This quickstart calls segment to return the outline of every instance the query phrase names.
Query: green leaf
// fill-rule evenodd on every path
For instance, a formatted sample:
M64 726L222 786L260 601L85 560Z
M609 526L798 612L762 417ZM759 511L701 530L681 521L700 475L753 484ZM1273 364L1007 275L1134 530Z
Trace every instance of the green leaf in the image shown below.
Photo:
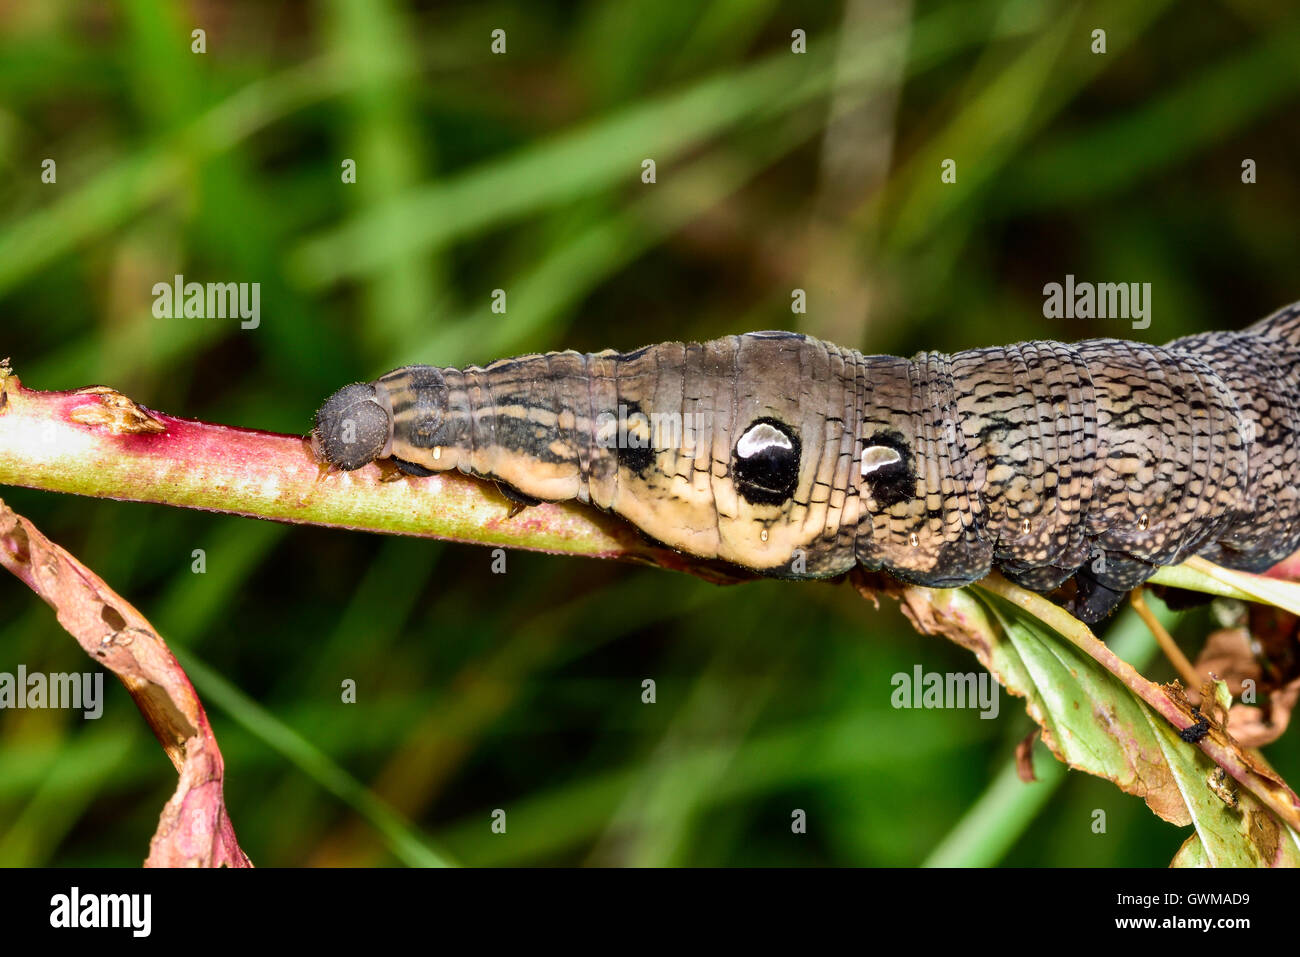
M1295 863L1300 838L1250 794L1242 790L1201 749L1182 740L1164 715L1157 713L1120 678L1076 642L1056 631L1027 608L985 590L904 590L910 616L925 630L938 631L972 650L1007 690L1026 699L1026 711L1042 727L1044 743L1069 767L1109 779L1126 792L1143 798L1156 815L1177 825L1194 825L1196 844L1183 846L1176 864L1205 862L1212 866L1289 866Z
M993 668L1010 692L1025 696L1028 713L1042 726L1044 743L1071 767L1112 780L1123 790L1143 798L1157 815L1175 824L1188 825L1192 820L1144 704L1109 671L1042 622L1008 602L990 596L984 601L997 630L991 635ZM1199 754L1190 744L1185 750Z
M1300 584L1273 578L1223 568L1198 557L1194 557L1179 565L1160 569L1149 579L1153 583L1272 605L1300 616Z

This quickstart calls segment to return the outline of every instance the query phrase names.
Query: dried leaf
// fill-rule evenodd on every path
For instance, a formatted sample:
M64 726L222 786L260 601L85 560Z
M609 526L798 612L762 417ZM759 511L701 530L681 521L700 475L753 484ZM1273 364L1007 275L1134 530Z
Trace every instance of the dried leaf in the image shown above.
M222 797L223 762L203 707L182 668L148 621L78 560L42 535L34 526L0 501L0 562L54 608L58 620L90 656L115 673L125 685L181 776L176 793L164 808L145 866L252 866L239 846Z
M1018 778L1025 783L1033 783L1038 779L1033 766L1033 747L1040 735L1040 729L1036 727L1033 731L1017 744L1015 752L1015 762Z

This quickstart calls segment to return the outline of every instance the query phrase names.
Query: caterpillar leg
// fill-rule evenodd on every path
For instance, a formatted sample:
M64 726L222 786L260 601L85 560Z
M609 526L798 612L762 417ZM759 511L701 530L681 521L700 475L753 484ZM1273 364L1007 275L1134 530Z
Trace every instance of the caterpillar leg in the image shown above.
M1090 562L1080 567L1074 575L1076 595L1066 608L1084 623L1093 624L1107 618L1119 606L1130 591L1140 585L1156 571L1156 566L1131 557L1103 553L1097 550Z
M504 482L498 481L494 483L501 493L511 504L508 518L513 518L526 508L540 504L541 500L523 493L513 486Z
M1126 590L1116 590L1102 583L1089 571L1082 569L1075 574L1076 594L1067 606L1067 610L1077 618L1087 624L1094 624L1110 616L1122 602L1127 594Z
M405 475L417 477L427 477L436 473L418 464L395 457L392 457L388 460Z

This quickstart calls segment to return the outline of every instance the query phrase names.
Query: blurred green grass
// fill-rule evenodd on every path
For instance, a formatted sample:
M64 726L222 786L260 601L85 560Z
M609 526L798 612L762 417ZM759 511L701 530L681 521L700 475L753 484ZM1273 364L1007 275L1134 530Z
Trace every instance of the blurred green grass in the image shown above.
M133 0L118 7L60 1L0 9L0 348L30 387L56 389L106 381L156 409L234 424L301 433L322 396L407 362L476 363L526 349L632 347L654 341L790 326L872 352L947 351L1026 338L1132 334L1121 322L1043 320L1041 286L1064 276L1154 283L1152 341L1243 324L1300 295L1297 56L1300 20L1284 3L849 2L575 3L189 5ZM1104 782L1047 768L1036 791L1007 781L1006 766L1031 724L1011 698L995 722L964 712L892 710L890 676L901 670L973 671L966 652L912 631L895 608L874 610L844 587L763 583L722 589L656 570L517 553L496 577L487 551L4 489L4 497L145 611L190 664L227 759L227 796L242 843L258 864L871 864L1164 865L1186 836ZM98 723L55 712L0 712L0 865L137 864L175 777L125 695L114 687ZM0 669L81 670L87 665L44 606L7 578L0 581ZM153 318L150 287L178 273L194 280L261 282L262 325ZM1282 773L1300 781L1300 752L1294 732L1266 751ZM1187 613L1178 630L1192 648L1210 628L1205 613ZM809 315L790 315L791 288L808 289ZM507 29L508 55L489 54L489 32ZM958 183L939 185L939 161L957 160ZM788 54L792 29L808 31L808 54ZM1094 28L1108 30L1108 54L1088 52ZM508 290L507 315L489 312L492 289ZM644 156L659 164L654 187L638 180ZM193 28L207 29L207 54L189 53ZM39 182L44 158L58 160L58 184ZM508 811L507 836L489 831L494 808ZM358 704L338 703L343 680L357 681ZM790 833L792 809L808 812L808 834ZM340 183L342 159L358 161L358 183ZM1259 183L1240 184L1245 157L1258 162ZM1091 833L1092 809L1107 810L1109 833ZM641 704L642 679L657 681L657 704ZM195 548L207 552L207 574L190 573Z

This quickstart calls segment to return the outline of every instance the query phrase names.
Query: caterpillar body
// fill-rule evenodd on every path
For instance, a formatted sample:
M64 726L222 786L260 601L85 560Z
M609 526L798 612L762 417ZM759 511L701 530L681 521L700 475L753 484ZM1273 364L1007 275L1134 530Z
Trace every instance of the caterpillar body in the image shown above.
M1300 548L1300 309L1298 302L1242 331L1192 335L1161 347L1121 340L1042 341L911 358L870 356L791 332L758 332L699 343L663 343L628 352L552 352L462 369L410 366L336 392L316 414L312 448L332 466L351 470L381 458L416 476L452 469L496 481L520 501L574 499L616 513L670 547L781 578L825 578L860 565L918 584L951 588L978 580L995 567L1024 587L1047 593L1074 579L1071 609L1085 621L1097 621L1158 568L1197 554L1231 568L1261 571Z

